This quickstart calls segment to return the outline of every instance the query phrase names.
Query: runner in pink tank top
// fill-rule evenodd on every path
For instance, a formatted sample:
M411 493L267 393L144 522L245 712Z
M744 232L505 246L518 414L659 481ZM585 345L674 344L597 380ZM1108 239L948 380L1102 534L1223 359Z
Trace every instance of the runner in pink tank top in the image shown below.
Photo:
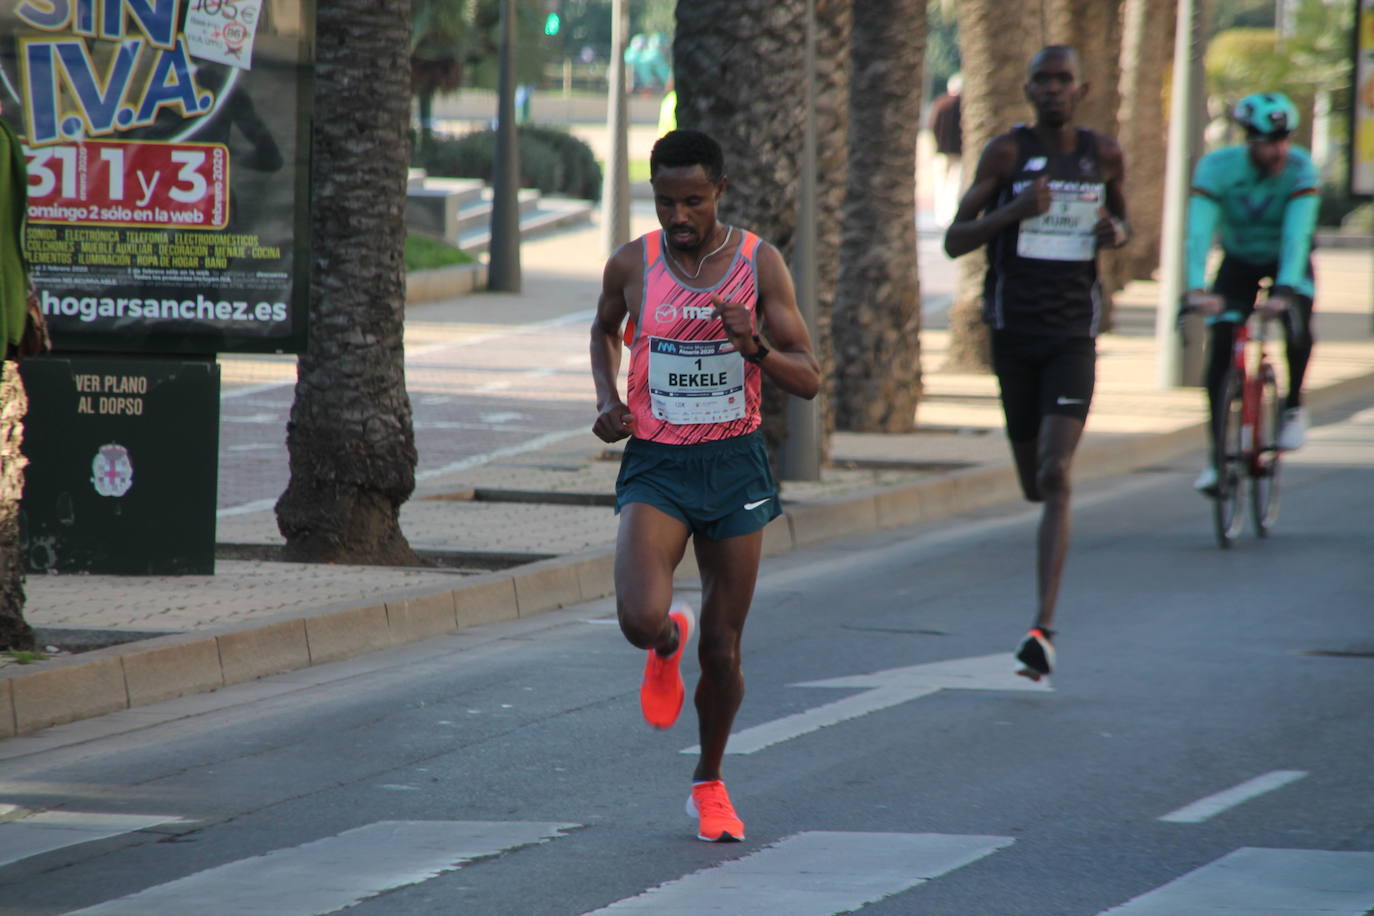
M647 653L639 700L644 717L654 728L671 728L686 697L680 662L696 626L691 609L673 601L673 573L692 539L702 582L700 681L696 692L701 748L687 805L701 840L743 841L744 829L721 780L721 765L731 727L743 695L740 642L760 563L764 527L781 513L760 426L760 388L765 373L782 390L810 400L820 388L820 375L785 263L777 249L753 234L717 222L716 207L726 185L722 152L716 141L699 131L667 132L653 147L649 167L661 229L623 245L607 263L591 336L591 362L598 402L594 433L607 443L627 439L616 489L620 526L615 562L617 609L621 630L630 643ZM617 388L622 352L622 323L631 348L627 400Z
M726 227L726 247L738 235L738 245L722 280L708 288L694 287L674 275L665 256L662 230L641 238L644 251L644 291L635 322L628 379L628 404L634 415L635 437L661 443L683 445L731 438L752 432L760 426L761 368L739 356L711 302L712 294L745 306L753 316L758 302L755 256L760 239L753 233Z

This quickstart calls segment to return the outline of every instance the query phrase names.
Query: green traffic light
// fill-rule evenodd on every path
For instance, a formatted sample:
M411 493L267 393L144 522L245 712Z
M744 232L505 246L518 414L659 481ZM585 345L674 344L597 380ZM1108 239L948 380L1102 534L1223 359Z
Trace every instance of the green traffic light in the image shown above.
M555 12L550 12L546 18L544 26L544 34L547 36L557 36L561 24L559 15Z

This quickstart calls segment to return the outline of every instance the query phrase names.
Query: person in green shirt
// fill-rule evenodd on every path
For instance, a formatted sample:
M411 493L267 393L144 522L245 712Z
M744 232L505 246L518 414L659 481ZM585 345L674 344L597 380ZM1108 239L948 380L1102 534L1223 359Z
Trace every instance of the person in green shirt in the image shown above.
M0 358L13 359L24 335L27 316L28 277L22 242L26 212L27 177L25 160L20 140L4 118L0 116L0 223L4 223L0 235Z
M1314 276L1310 257L1319 201L1319 177L1308 150L1291 144L1290 134L1299 124L1298 110L1284 93L1265 92L1248 95L1236 105L1232 116L1247 131L1246 143L1219 149L1201 158L1195 170L1187 214L1187 305L1209 315L1235 311L1243 322L1253 311L1262 280L1273 281L1262 309L1284 320L1288 381L1278 447L1293 450L1304 444L1307 416L1302 404L1302 382L1311 355ZM1229 321L1213 321L1206 379L1213 430L1233 347L1236 324ZM1206 495L1215 495L1218 480L1214 455L1193 485ZM1223 256L1209 291L1206 287L1206 263L1215 236L1219 234Z

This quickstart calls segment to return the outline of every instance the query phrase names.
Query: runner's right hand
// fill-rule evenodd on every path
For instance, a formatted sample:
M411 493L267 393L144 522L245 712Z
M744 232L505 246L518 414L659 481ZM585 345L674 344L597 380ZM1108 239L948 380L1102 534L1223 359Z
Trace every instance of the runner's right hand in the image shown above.
M1048 185L1048 177L1042 173L1029 183L1013 201L1012 205L1016 207L1021 219L1029 219L1043 214L1049 211L1052 203L1052 194Z
M633 430L634 417L628 406L617 400L600 412L593 426L593 433L608 444L630 436Z

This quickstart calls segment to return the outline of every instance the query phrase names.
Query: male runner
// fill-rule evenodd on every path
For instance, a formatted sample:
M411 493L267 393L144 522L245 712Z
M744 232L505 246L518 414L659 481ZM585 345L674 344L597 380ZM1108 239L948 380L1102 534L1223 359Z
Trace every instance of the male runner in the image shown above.
M1289 133L1298 126L1298 110L1282 92L1249 94L1236 105L1232 116L1247 132L1247 143L1219 149L1201 158L1195 170L1189 203L1187 241L1188 305L1213 315L1223 310L1239 312L1243 322L1253 311L1260 282L1267 277L1274 281L1263 308L1284 321L1289 381L1277 443L1284 450L1298 449L1304 444L1307 419L1300 391L1311 352L1314 279L1310 254L1319 201L1319 175L1306 149L1290 145ZM1213 322L1206 382L1213 432L1216 426L1221 391L1231 360L1236 325L1230 322ZM1223 255L1210 294L1204 291L1207 257L1219 226ZM1206 495L1216 495L1217 473L1214 455L1193 486Z
M759 427L762 374L790 393L809 399L819 391L820 376L786 265L777 249L751 232L717 222L717 204L727 185L721 148L714 139L696 130L673 130L654 143L649 164L661 229L621 246L607 262L591 336L591 363L599 407L593 431L607 443L628 437L617 485L618 538L615 565L618 619L625 637L647 653L640 707L651 726L666 729L676 723L685 694L679 660L695 626L690 608L672 602L673 574L692 538L702 585L700 677L695 694L701 749L687 808L698 820L698 838L708 841L743 841L744 829L721 780L721 764L730 730L743 696L740 645L760 563L763 527L782 512ZM617 390L623 321L631 357L625 401Z
M1116 140L1073 123L1074 110L1089 88L1078 81L1079 61L1073 49L1056 45L1043 48L1031 59L1025 92L1037 115L1033 126L1020 125L988 142L944 241L947 254L955 258L988 244L983 317L991 326L992 363L998 378L1010 444L1025 499L1045 503L1037 537L1037 611L1032 627L1017 649L1018 673L1037 681L1052 672L1055 659L1053 623L1062 570L1070 537L1070 466L1086 420L1095 382L1095 337L1099 329L1101 299L1096 262L1098 248L1123 246L1129 237L1123 190L1124 160Z

